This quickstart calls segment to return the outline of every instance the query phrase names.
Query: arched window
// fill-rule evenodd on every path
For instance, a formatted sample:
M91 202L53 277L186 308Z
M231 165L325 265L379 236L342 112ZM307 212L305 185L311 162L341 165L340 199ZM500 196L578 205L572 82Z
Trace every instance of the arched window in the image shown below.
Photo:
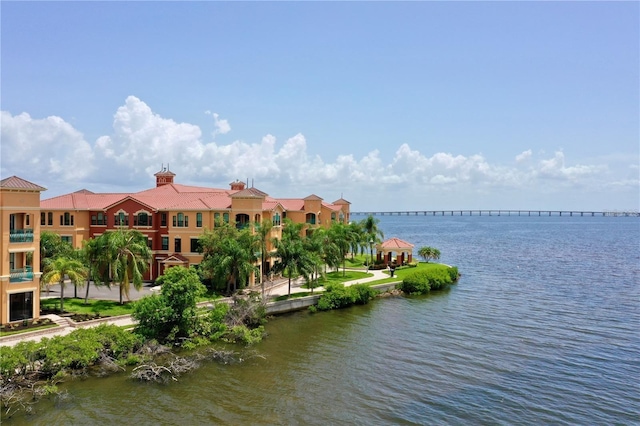
M336 214L337 213L333 212L331 214L331 219L332 223L334 221L336 221L337 217L336 218Z
M241 229L246 228L249 224L249 219L250 221L249 215L242 213L238 214L237 214L235 218L236 226L237 229Z
M229 223L229 213L224 213L223 215L223 219L224 223Z
M316 214L314 213L307 213L306 216L306 223L315 225L316 223Z
M152 226L152 216L146 212L141 212L134 216L134 226Z

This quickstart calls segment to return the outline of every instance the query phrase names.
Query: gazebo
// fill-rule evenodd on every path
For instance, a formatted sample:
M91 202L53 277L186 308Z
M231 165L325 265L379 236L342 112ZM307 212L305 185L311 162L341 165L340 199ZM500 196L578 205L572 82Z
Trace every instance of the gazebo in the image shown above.
M381 243L376 246L377 257L378 263L391 264L395 260L395 264L402 265L406 262L412 262L412 253L414 245L395 237Z

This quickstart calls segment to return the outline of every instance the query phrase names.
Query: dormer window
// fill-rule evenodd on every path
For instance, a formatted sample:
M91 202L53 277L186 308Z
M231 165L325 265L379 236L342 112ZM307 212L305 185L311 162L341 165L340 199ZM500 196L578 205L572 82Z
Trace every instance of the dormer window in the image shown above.
M273 216L272 222L273 224L273 226L280 226L281 224L281 218L280 214L276 212Z

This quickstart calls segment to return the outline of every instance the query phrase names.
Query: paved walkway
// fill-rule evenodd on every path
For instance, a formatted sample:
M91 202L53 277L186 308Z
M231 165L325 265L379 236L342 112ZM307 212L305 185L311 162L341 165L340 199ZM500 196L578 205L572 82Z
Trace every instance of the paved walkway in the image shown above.
M29 340L38 341L45 337L49 338L68 334L78 328L89 327L94 327L104 323L125 326L134 325L134 320L128 315L110 318L99 322L76 323L74 327L66 318L51 314L41 316L41 318L48 318L59 325L58 327L0 337L0 346L13 346L22 341ZM266 298L273 298L288 294L288 280L282 279L266 290ZM92 287L90 291L90 298L95 299L119 300L118 288L96 290ZM344 286L381 280L390 277L382 270L371 270L368 277L345 282ZM303 279L292 280L291 287L291 294L311 291L301 286L305 283ZM132 287L131 300L136 300L146 295L152 294L151 286L147 286L134 293ZM52 287L48 297L59 297L58 289ZM70 292L67 286L65 290L65 295L73 296L73 288ZM325 291L323 287L316 287L313 292ZM84 297L84 291L78 289L78 297ZM47 297L45 292L43 298Z

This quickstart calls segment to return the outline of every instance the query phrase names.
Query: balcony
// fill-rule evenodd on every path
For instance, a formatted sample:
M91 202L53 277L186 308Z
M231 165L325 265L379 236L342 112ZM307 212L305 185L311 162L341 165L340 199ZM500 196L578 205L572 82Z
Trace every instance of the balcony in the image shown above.
M33 281L33 272L31 266L26 266L25 268L15 269L10 269L10 282L26 282Z
M16 243L33 242L34 240L33 229L27 228L23 229L10 229L10 243Z

